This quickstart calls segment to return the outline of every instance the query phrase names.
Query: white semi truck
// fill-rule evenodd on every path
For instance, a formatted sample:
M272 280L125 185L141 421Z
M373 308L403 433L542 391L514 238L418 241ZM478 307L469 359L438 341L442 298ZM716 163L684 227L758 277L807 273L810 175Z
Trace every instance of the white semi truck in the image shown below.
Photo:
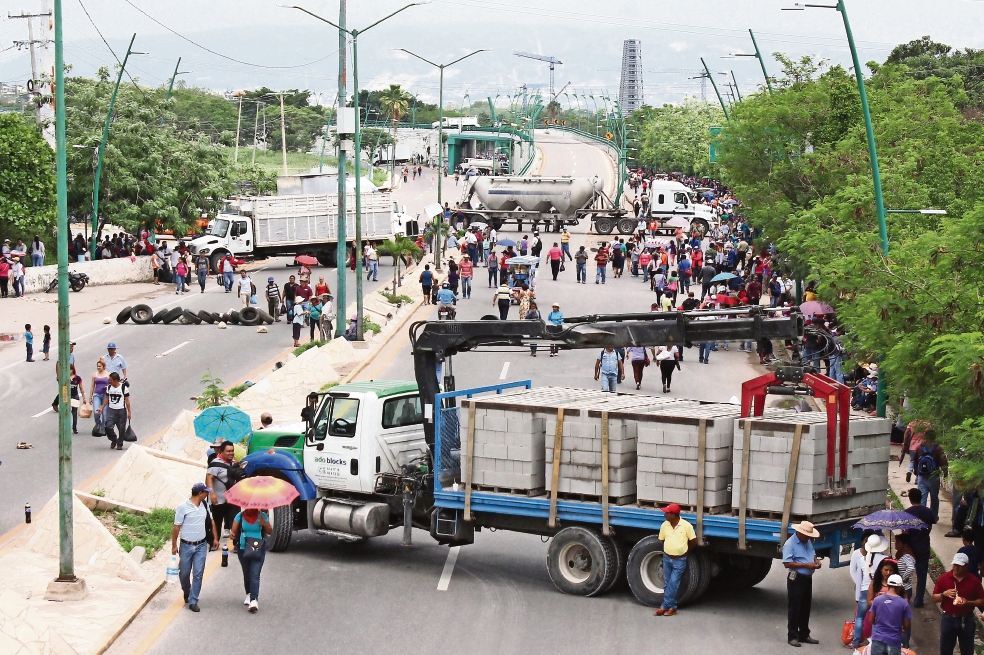
M338 195L312 195L254 196L230 200L225 211L210 222L204 235L193 240L190 245L192 255L203 253L209 257L215 271L220 259L229 253L238 258L264 258L272 256L305 254L317 257L323 265L334 266L337 260L338 238ZM417 222L385 192L362 193L362 240L381 241L399 235L417 235ZM346 237L351 243L355 235L355 194L349 194L346 201Z

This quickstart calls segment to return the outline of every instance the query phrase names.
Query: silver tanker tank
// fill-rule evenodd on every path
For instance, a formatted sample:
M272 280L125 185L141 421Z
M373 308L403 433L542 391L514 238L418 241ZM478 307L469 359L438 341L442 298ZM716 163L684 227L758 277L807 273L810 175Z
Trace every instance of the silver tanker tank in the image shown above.
M555 212L568 216L573 216L576 210L585 206L595 194L602 191L605 182L599 177L561 177L555 178L539 177L479 176L472 179L472 185L466 193L466 197L476 197L485 209L496 211L513 211L519 209L529 212ZM473 201L472 208L477 209Z

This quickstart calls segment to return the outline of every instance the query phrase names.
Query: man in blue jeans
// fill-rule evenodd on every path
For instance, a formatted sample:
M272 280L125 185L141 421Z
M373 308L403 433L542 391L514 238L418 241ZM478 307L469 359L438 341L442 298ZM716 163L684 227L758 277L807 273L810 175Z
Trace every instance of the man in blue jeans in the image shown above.
M596 361L594 378L596 381L601 380L602 392L615 392L617 383L624 375L623 358L611 347L606 347L598 356Z
M974 609L984 606L984 590L979 579L968 572L968 556L963 553L957 553L952 559L952 569L939 577L932 594L933 601L940 604L941 613L940 624L940 655L952 655L955 646L959 643L960 655L973 655L975 651L974 647L976 624Z
M212 490L203 483L199 482L193 485L190 498L176 508L171 540L172 544L172 555L180 555L179 577L185 601L192 612L200 612L198 603L209 544L206 535L206 521L210 522L213 536L212 546L218 549L218 534L208 508L206 499Z
M673 502L662 509L665 519L661 526L658 537L663 543L663 559L664 593L662 605L653 612L657 616L674 616L677 612L677 595L683 575L687 565L687 557L689 550L697 545L696 535L692 525L679 517L681 508Z
M700 343L698 347L699 349L699 362L705 364L709 363L709 355L712 350L712 347L716 344L710 343Z
M914 516L925 523L928 527L924 529L913 529L906 532L909 536L910 545L916 562L916 577L912 602L913 607L919 608L924 606L924 597L931 553L930 536L930 527L937 522L931 510L922 504L922 492L917 488L910 488L907 497L911 505L905 512Z
M948 475L948 461L942 448L935 443L936 435L934 429L928 429L925 434L923 443L915 452L914 468L917 475L917 486L922 494L923 501L929 507L933 514L935 523L939 518L939 494L941 478Z

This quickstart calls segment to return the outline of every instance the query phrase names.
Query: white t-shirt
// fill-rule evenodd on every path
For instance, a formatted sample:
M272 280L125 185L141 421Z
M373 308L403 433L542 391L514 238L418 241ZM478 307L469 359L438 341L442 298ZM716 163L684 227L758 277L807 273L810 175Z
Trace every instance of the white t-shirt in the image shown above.
M122 380L119 386L115 387L110 383L105 392L108 398L108 408L116 410L125 409L125 398L129 398L129 384Z
M237 281L238 288L240 292L249 295L252 293L252 282L250 276L242 277Z
M234 268L231 262L231 260L227 259L223 259L222 264L222 273L230 273L234 272Z

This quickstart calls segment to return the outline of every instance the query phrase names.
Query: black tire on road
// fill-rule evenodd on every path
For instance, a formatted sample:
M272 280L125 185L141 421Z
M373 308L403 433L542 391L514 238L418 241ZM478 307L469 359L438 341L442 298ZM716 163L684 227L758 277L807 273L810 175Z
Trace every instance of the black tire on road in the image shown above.
M610 235L615 228L615 224L610 218L596 218L594 222L595 231L602 235Z
M212 313L204 310L200 310L197 315L201 320L207 323L211 324L215 322L215 320Z
M719 568L719 574L712 580L712 586L718 590L726 590L730 591L749 588L759 583L767 576L772 564L772 559L765 557L757 557L739 554L718 554L717 559L717 564Z
M751 577L749 582L748 587L753 587L760 583L766 578L770 571L773 563L773 559L765 557L761 557L759 558L754 558L754 573Z
M156 324L160 323L169 310L166 308L158 311L152 318L152 323Z
M79 292L85 288L86 282L83 280L76 281L70 281L71 289L74 292Z
M699 549L691 550L688 556L688 564L684 579L687 584L687 588L680 596L680 605L695 603L707 591L712 578L713 563L710 557L703 551Z
M663 559L663 545L657 535L650 535L639 541L631 550L628 557L626 569L626 577L631 591L638 601L644 605L651 607L657 607L663 603L664 587L662 557Z
M191 323L196 325L201 324L202 320L195 312L189 309L185 309L182 313L186 320Z
M267 543L268 547L271 552L283 552L287 550L291 541L293 526L293 513L292 506L281 506L273 508L271 515L273 532L267 539Z
M116 320L118 324L123 324L127 322L131 317L132 306L127 306L117 314Z
M625 235L629 235L634 233L638 224L636 220L629 218L621 218L617 224L617 228L620 234Z
M254 307L244 307L239 313L240 323L247 326L254 326L259 324L263 321L260 315L260 310Z
M267 312L261 309L257 309L262 322L263 322L269 325L274 322L274 318Z
M241 322L239 312L235 311L229 312L229 322L235 325L239 325Z
M168 324L172 323L179 318L182 314L183 310L179 307L174 307L167 311L162 320L163 323Z
M598 532L587 528L576 526L562 529L551 539L546 560L548 574L558 590L571 595L593 596L603 591L611 575L610 571L617 566L612 544Z
M214 323L217 323L221 321L225 320L225 318L223 318L223 314L212 312L211 314Z
M149 305L143 304L138 304L131 309L131 317L134 323L141 325L145 325L151 323L155 315L153 310Z

